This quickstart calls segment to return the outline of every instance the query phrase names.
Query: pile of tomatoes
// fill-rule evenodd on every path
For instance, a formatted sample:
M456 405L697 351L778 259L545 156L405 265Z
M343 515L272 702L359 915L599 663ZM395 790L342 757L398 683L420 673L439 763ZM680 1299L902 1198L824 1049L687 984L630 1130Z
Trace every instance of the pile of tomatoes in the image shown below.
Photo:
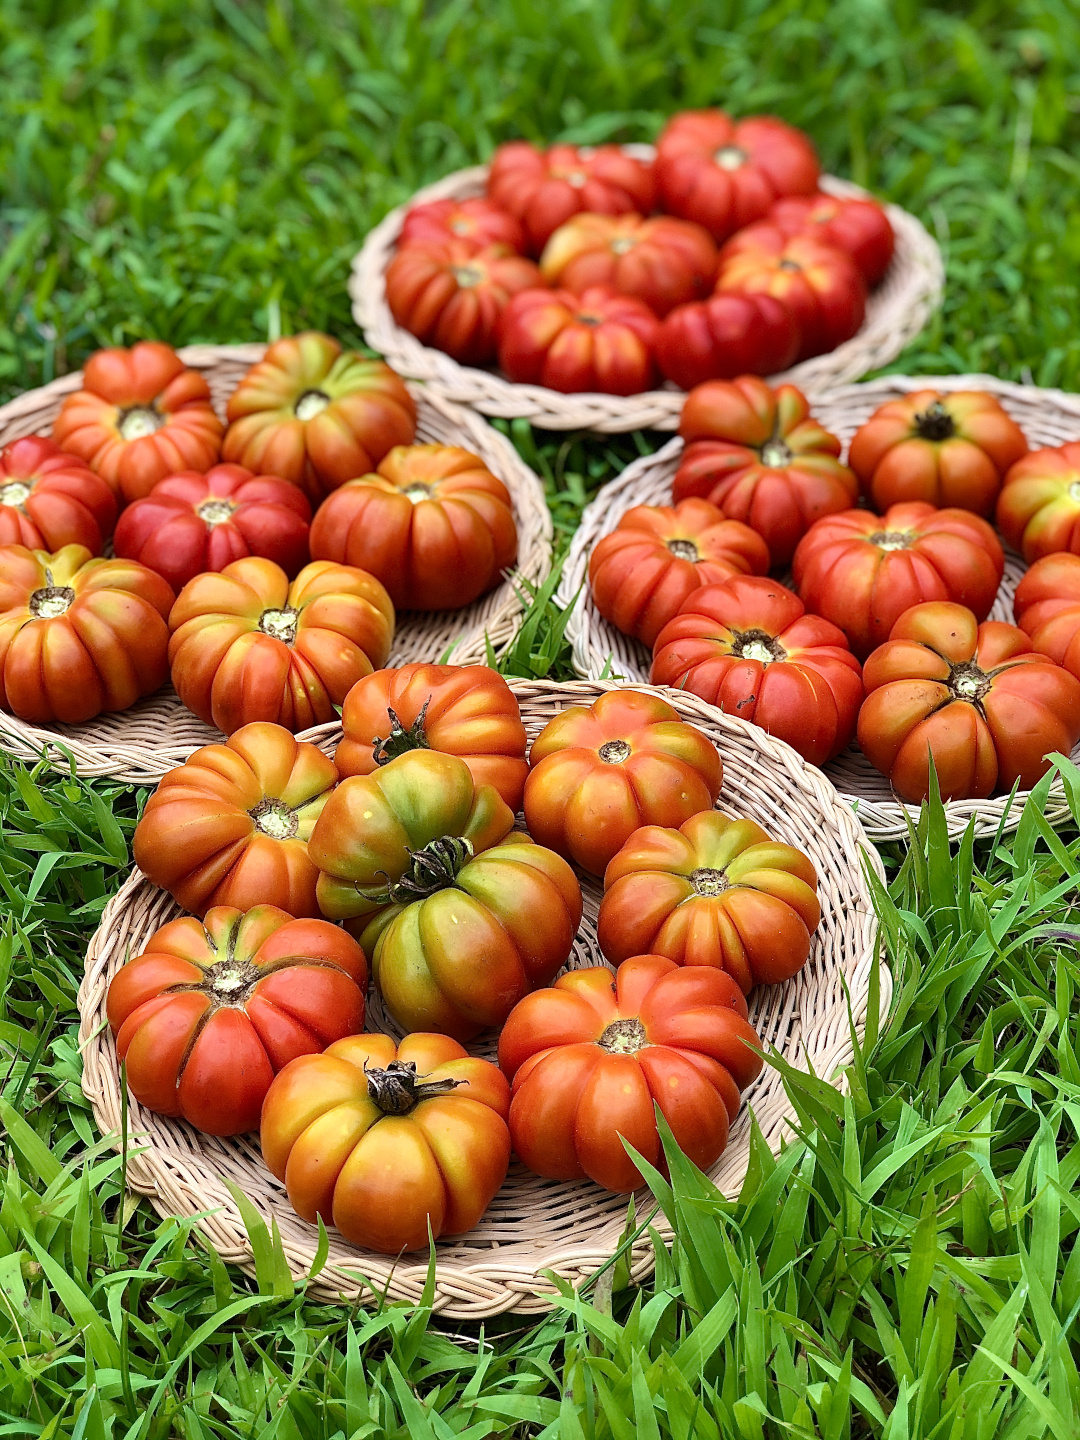
M540 1176L630 1191L642 1182L640 1161L664 1169L657 1105L685 1153L706 1168L721 1155L743 1092L763 1068L762 1046L746 1015L750 988L787 980L805 964L821 914L813 862L751 821L715 810L724 772L716 746L661 698L628 689L605 690L594 703L558 709L529 746L518 703L503 677L487 667L417 664L372 672L349 690L334 758L271 722L250 723L166 775L148 802L133 839L137 865L190 913L163 926L111 980L106 1011L133 1096L144 1106L218 1136L260 1129L263 1155L301 1217L334 1225L351 1242L392 1254L474 1226L504 1181L512 1153ZM603 878L596 939L611 965L559 972L570 959L583 911L582 874ZM364 1030L369 975L402 1040ZM498 1029L498 1064L468 1055L463 1042Z
M708 379L772 374L851 339L863 322L867 293L886 273L894 251L893 231L884 209L869 199L840 199L819 191L820 165L808 135L771 116L734 121L720 110L677 113L665 126L650 162L608 144L587 152L563 143L543 152L524 140L501 145L490 164L486 198L419 203L407 213L385 278L387 300L395 320L418 338L468 366L496 364L511 381L539 384L560 392L639 393L667 380L687 389Z
M881 406L855 434L844 465L840 440L817 423L799 390L748 377L704 383L687 397L680 424L685 447L673 481L672 505L632 508L590 554L589 585L601 615L652 650L651 680L690 691L788 742L812 763L823 766L856 738L863 752L905 801L925 800L935 780L944 799L980 799L1038 782L1056 752L1068 755L1080 737L1080 443L1030 451L1026 437L993 396L977 391L919 391ZM987 620L1002 580L1005 553L999 535L1031 565L1015 595L1015 625ZM790 588L769 574L790 568Z
M328 336L310 332L274 342L229 395L224 424L215 411L206 379L161 342L100 351L85 366L82 389L64 399L50 438L32 434L0 450L0 707L31 723L82 723L101 713L126 709L170 679L186 707L227 734L253 721L275 721L294 731L331 720L355 682L388 660L397 610L461 609L495 586L516 556L518 540L509 491L474 454L454 446L415 443L416 407L403 381L383 363L348 352Z

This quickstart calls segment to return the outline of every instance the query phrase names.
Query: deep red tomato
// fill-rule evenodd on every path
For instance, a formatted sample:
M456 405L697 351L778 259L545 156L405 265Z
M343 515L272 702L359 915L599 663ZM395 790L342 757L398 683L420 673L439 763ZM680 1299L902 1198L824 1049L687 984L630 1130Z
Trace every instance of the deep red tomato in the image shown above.
M532 253L538 256L554 231L572 216L584 211L606 215L647 214L653 209L656 191L651 165L631 157L617 146L603 145L587 153L571 145L559 144L543 152L524 140L500 145L492 158L487 185L488 198L522 221Z
M341 719L343 734L334 758L341 776L369 774L406 751L430 749L456 755L466 762L476 785L493 784L512 811L520 810L527 771L526 736L517 701L502 675L484 665L461 666L417 663L378 671L356 683L345 698Z
M278 340L269 346L263 359L244 376L229 400L226 413L230 424L222 445L223 459L300 484L315 505L346 481L371 470L394 446L411 443L415 433L417 409L402 379L384 363L344 350L336 340L314 331Z
M792 313L800 334L799 360L827 352L856 334L865 318L866 289L864 280L849 254L810 235L786 236L777 226L763 222L735 235L721 250L716 286L718 292L766 293L781 301Z
M67 545L52 555L15 545L0 548L0 708L33 723L82 723L101 713L124 710L160 687L167 677L168 616L174 592L161 577L134 561L92 558L85 546Z
M1029 449L1023 433L992 395L976 391L941 393L928 388L882 405L856 433L850 447L849 462L872 506L881 511L898 502L921 501L938 506L968 509L986 517L992 514L1006 471Z
M679 824L690 815L713 806L721 790L723 767L715 746L696 728L680 720L677 712L660 697L626 689L611 689L590 706L570 705L551 720L533 742L524 796L524 814L533 838L594 874L601 875L612 857L636 829L645 824Z
M1039 449L1021 459L1008 470L997 504L996 521L1007 543L1021 552L1025 560L1032 562L1057 552L1080 553L1080 442L1070 442L1059 447Z
M319 509L310 531L310 547L313 557L349 564L367 570L383 583L397 608L409 610L460 609L497 585L517 555L517 534L509 491L478 457L459 447L430 444L395 448L380 463L377 471L347 483Z
M686 390L712 379L730 379L746 374L767 376L785 370L795 361L801 339L792 313L778 300L766 294L744 295L726 291L702 301L676 307L662 322L656 341L656 356L665 377Z
M650 679L655 683L672 685L692 693L787 742L812 764L824 765L851 741L863 695L859 661L849 651L843 631L829 621L805 612L802 600L771 578L737 577L694 592L657 637Z
M338 1041L322 1055L301 1057L287 1066L271 1085L263 1109L261 1132L263 1156L270 1171L284 1182L292 1206L304 1220L333 1224L350 1243L388 1255L428 1247L428 1236L463 1234L476 1225L505 1178L510 1159L509 1086L500 1071L488 1061L471 1057L452 1038L433 1034L410 1034L398 1046L385 1034L364 1034Z
M1035 562L1021 580L1014 597L1014 613L1017 625L1030 637L1032 648L1065 668L1080 679L1080 556L1064 552L1049 555Z
M859 716L858 740L869 761L886 776L901 799L917 802L928 798L930 760L934 762L943 799L985 798L996 790L1007 792L1016 782L1029 790L1048 769L1047 756L1058 751L1068 755L1080 736L1080 682L1062 667L1033 652L1028 636L1017 627L991 620L979 625L970 609L947 601L914 605L898 619L888 640L868 658L864 671L867 696Z
M814 195L786 197L774 202L766 218L786 235L810 234L850 255L869 286L877 285L886 272L894 254L895 239L891 224L883 207L870 199L838 197L818 192Z
M351 567L318 560L306 566L291 584L285 571L268 559L250 557L229 563L222 572L201 574L184 586L170 614L169 659L173 684L181 700L195 715L229 734L254 721L271 721L295 732L333 720L353 684L387 660L394 631L394 609L383 587L371 575Z
M152 882L169 891L184 908L200 916L215 905L231 905L242 910L273 903L297 918L319 915L315 894L317 870L306 849L309 836L339 777L331 760L312 744L297 741L283 726L257 722L234 733L226 743L207 745L194 753L185 764L166 773L148 802L132 839L135 862Z
M436 242L448 240L471 241L478 245L506 244L519 253L524 251L526 243L525 231L519 221L507 211L484 198L459 200L449 198L414 205L406 213L398 239L399 247L414 242Z
M413 242L399 250L386 269L386 298L396 321L424 343L440 349L464 365L482 365L494 360L501 317L512 295L543 284L537 266L502 242L479 248L474 242L448 239L443 241Z
M249 556L261 556L280 565L289 575L295 575L308 559L308 530L312 509L297 486L272 476L256 476L241 466L219 463L203 475L189 470L160 481L149 495L126 508L115 531L114 549L120 557L136 559L163 576L177 592L199 573L222 571L230 562Z
M806 397L792 385L782 385L774 390L755 376L743 376L733 381L710 381L692 390L683 408L679 431L687 444L672 484L675 501L699 495L719 507L727 517L745 522L765 538L774 567L789 564L799 540L819 517L852 508L858 497L858 483L852 471L838 461L842 443L812 418Z
M647 826L633 834L608 867L598 921L598 939L603 954L616 965L639 953L658 953L684 966L712 966L728 972L746 994L754 985L780 983L795 974L808 959L811 937L821 918L815 866L799 849L774 840L751 819L732 819L711 809L690 818L677 829Z
M535 1173L553 1180L590 1179L609 1190L628 1193L645 1182L621 1142L627 1141L648 1163L667 1173L654 1107L661 1111L683 1153L707 1171L723 1152L744 1091L762 1070L761 1042L747 1019L746 1001L736 982L723 971L702 966L680 967L658 954L628 958L614 976L605 966L567 972L549 988L525 997L510 1015L499 1038L499 1064L513 1082L509 1121L514 1152Z
M809 137L774 117L760 116L736 122L720 110L684 111L668 121L658 140L655 168L663 208L671 213L704 225L719 242L763 216L778 196L814 193L821 168Z
M143 340L129 350L116 348L97 351L82 370L83 389L65 398L53 426L52 439L64 450L80 457L108 483L122 503L146 496L160 479L187 468L204 471L219 458L224 427L213 409L207 380L197 371L186 366L170 345Z
M297 1056L320 1053L328 1044L363 1030L368 972L362 948L341 929L319 919L296 919L271 904L244 911L226 906L215 907L201 920L178 918L155 932L142 954L127 963L113 978L107 994L107 1015L133 1097L153 1112L181 1118L208 1134L227 1136L257 1129L263 1100L275 1074Z
M541 256L540 267L544 282L579 295L596 286L608 286L619 293L640 298L659 316L664 316L674 307L710 294L717 267L717 249L707 231L694 223L664 216L651 218L582 214L572 218L551 236Z
M853 651L862 659L887 639L895 620L913 605L930 600L952 600L969 607L981 621L990 613L1003 574L1004 552L992 527L970 511L954 508L939 510L928 504L916 502L891 506L881 517L857 508L818 520L801 541L793 559L793 582L807 608L842 629Z
M651 647L661 629L696 588L741 574L765 574L769 567L769 550L761 536L741 522L726 519L721 511L704 500L690 498L673 507L636 506L621 518L616 529L601 539L590 556L588 575L591 594L598 611L620 630Z
M567 291L531 290L514 297L504 312L499 350L499 364L510 380L541 385L562 392L583 392L631 395L651 388L658 380L654 350L660 322L644 302L598 286L576 296Z
M48 438L36 435L12 441L0 453L0 545L16 545L53 552L73 543L81 546L99 556L116 522L117 504L111 487L76 456L64 452Z

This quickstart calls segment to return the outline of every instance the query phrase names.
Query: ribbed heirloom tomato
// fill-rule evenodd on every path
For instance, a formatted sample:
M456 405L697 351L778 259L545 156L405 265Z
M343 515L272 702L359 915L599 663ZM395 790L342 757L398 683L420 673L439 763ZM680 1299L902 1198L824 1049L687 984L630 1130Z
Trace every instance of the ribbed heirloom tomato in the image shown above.
M402 379L385 364L344 350L336 340L314 331L276 340L240 382L227 403L229 426L222 445L222 458L256 471L276 475L302 487L314 504L349 479L370 471L394 446L411 443L415 433L416 407Z
M524 230L519 221L506 210L483 198L458 199L448 198L412 206L405 216L398 239L399 246L417 242L456 240L471 241L480 246L502 243L519 252L524 250L526 242Z
M970 511L954 508L939 510L928 504L913 502L893 505L880 517L860 508L818 520L799 544L793 562L793 582L808 610L838 625L861 660L887 639L893 623L912 605L931 600L952 600L969 607L981 621L989 614L1002 578L1005 554L991 526Z
M610 689L590 706L570 705L549 722L533 742L523 807L529 831L539 842L598 876L633 831L646 824L676 824L715 803L722 785L723 766L717 749L705 735L680 719L676 710L660 697L626 689Z
M621 518L615 530L601 539L590 556L588 573L591 592L598 611L621 631L651 647L661 629L695 589L742 573L764 575L769 567L769 551L762 537L741 522L726 519L721 511L704 500L690 498L673 507L635 506Z
M616 965L637 954L661 954L681 965L718 967L731 975L745 995L756 984L776 984L793 976L807 962L812 935L820 921L816 871L810 859L797 848L775 841L751 819L733 819L712 810L691 817L678 829L648 826L635 833L608 866L596 933L604 955Z
M478 457L458 447L433 444L394 448L380 463L378 471L348 482L318 510L310 532L312 557L358 566L379 578L397 607L408 610L460 609L496 585L517 555L517 534L509 491Z
M208 745L195 752L185 764L166 773L148 802L133 838L133 858L151 882L169 891L184 908L200 916L215 905L230 905L242 910L273 903L298 918L319 916L315 892L318 870L308 855L308 837L339 777L331 760L311 743L299 742L282 726L256 722L232 734L226 743Z
M320 1216L354 1245L391 1255L428 1246L428 1236L463 1234L476 1225L505 1178L510 1158L508 1082L494 1064L470 1056L453 1039L437 1034L410 1034L397 1048L389 1036L367 1033L335 1042L324 1054L301 1057L287 1066L271 1085L262 1113L261 1140L265 1164L284 1184L296 1213L313 1224Z
M321 1052L329 1043L361 1031L364 1023L367 964L361 947L340 928L318 919L296 919L271 904L244 911L226 906L213 907L201 922L190 918L172 920L152 936L143 952L115 974L108 991L106 1007L120 1062L126 1061L128 1085L136 1101L157 1113L181 1118L212 1135L236 1135L257 1128L263 1101L274 1075L297 1056Z
M549 1180L590 1179L609 1190L628 1193L644 1181L621 1142L626 1141L653 1166L666 1170L654 1107L661 1111L682 1151L702 1170L711 1167L723 1152L744 1091L763 1069L759 1038L747 1019L746 1002L735 980L720 970L698 966L681 968L661 955L642 955L625 960L614 977L604 966L572 971L521 1001L508 1018L499 1039L499 1064L513 1082L509 1122L514 1151L529 1168Z
M170 614L169 658L173 683L183 703L202 719L229 734L254 721L271 721L296 732L333 719L354 683L387 661L394 629L394 608L381 584L365 571L324 561L311 562L291 583L284 570L270 560L249 556L228 565L219 573L200 574L183 588Z
M1028 636L1015 626L989 620L980 625L970 610L950 602L931 602L908 609L894 625L890 639L870 656L864 670L867 696L859 716L858 740L869 761L886 776L901 799L918 802L928 798L932 759L943 799L985 798L996 790L1008 791L1015 782L1029 790L1048 769L1047 756L1057 751L1068 755L1080 735L1080 680L1033 650Z
M663 209L705 226L719 242L764 215L774 200L783 195L810 194L816 190L820 167L810 138L774 117L760 116L737 122L720 110L704 110L679 113L668 122L658 140L655 168Z
M561 226L547 242L539 265L544 280L551 286L579 294L595 286L608 286L619 293L640 298L661 318L676 305L699 299L710 292L717 267L717 248L706 230L694 223L664 216L646 219L636 215L615 217L582 213Z
M1080 553L1080 443L1072 442L1056 448L1043 448L1023 457L1008 470L997 504L996 521L1007 543L1021 552L1025 560L1032 562L1057 552Z
M891 224L882 206L869 199L838 197L820 192L813 195L785 197L775 202L765 218L787 235L810 234L850 255L869 287L877 284L889 267L894 251L895 239Z
M829 621L808 613L797 595L769 578L737 577L694 592L657 637L651 674L652 683L672 685L692 693L787 742L813 764L824 765L851 741L863 695L859 661L849 651L843 631Z
M100 555L116 521L117 505L111 487L79 458L64 452L48 438L36 435L12 441L0 453L0 545L18 545L52 552L72 544L83 546L94 555Z
M801 338L793 315L777 298L763 294L745 295L727 291L702 301L678 306L665 317L656 338L656 356L664 376L686 390L712 379L730 379L746 374L764 376L783 371L796 360Z
M185 469L205 470L218 459L224 427L212 407L208 384L199 372L186 366L170 345L144 340L128 350L116 348L99 351L88 360L82 375L83 389L65 398L53 427L52 438L62 449L80 457L108 483L118 497L128 502L146 495L161 478Z
M1064 552L1049 555L1035 562L1021 580L1014 597L1014 613L1017 625L1030 637L1032 648L1045 655L1080 679L1080 556Z
M960 507L984 516L991 515L1007 469L1028 452L1027 440L994 396L979 391L942 393L927 388L882 405L856 433L850 447L849 462L872 506L881 511L898 502L920 501L943 507Z
M636 297L620 295L606 287L594 287L577 296L568 291L530 290L517 295L504 311L498 361L505 374L515 382L537 384L562 392L582 392L630 395L649 389L658 379L654 350L660 322L650 308Z
M651 165L630 156L615 145L600 146L586 153L572 145L560 144L542 152L526 141L512 141L499 147L492 158L487 185L488 198L518 218L525 229L530 250L538 256L552 233L574 215L584 211L607 215L648 214L654 206L655 188Z
M416 663L380 670L356 683L346 696L341 719L343 734L334 757L341 776L370 774L406 751L431 749L458 756L465 761L476 785L492 784L512 811L520 810L528 763L526 759L526 736L517 701L502 675L484 665L463 666Z
M255 554L278 564L293 576L308 559L309 503L299 488L273 476L255 476L242 466L218 464L203 475L190 470L161 480L149 495L126 508L116 529L113 547L119 556L136 559L161 574L176 591L202 572L223 570L230 562Z
M675 501L696 495L711 501L728 517L748 524L766 539L774 567L789 564L799 540L820 516L852 508L858 497L858 482L852 471L838 461L842 443L812 418L806 397L794 386L784 384L774 389L755 376L743 376L733 381L712 381L699 386L687 396L680 423L680 434L687 444L672 484Z
M168 616L174 593L162 578L135 561L94 559L84 546L70 544L51 554L15 545L0 548L0 708L30 722L79 724L101 713L124 710L160 687L167 677Z

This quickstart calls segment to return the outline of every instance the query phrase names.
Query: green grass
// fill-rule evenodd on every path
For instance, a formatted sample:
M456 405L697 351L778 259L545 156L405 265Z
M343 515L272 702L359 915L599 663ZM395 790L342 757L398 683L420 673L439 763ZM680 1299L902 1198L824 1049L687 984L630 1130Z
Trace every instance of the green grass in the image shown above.
M776 1160L757 1142L743 1197L729 1204L673 1155L674 1246L658 1250L656 1279L633 1289L620 1262L538 1325L508 1316L485 1327L439 1323L426 1307L354 1313L313 1303L283 1278L268 1235L258 1282L222 1264L194 1234L124 1195L122 1161L100 1142L80 1091L75 996L88 935L124 872L140 795L6 766L0 772L0 1114L6 1134L0 1201L0 1436L144 1437L557 1437L561 1440L847 1440L1034 1440L1080 1434L1080 1107L1077 828L1055 837L1033 803L1019 832L994 844L948 846L938 813L913 845L889 850L890 890L878 902L898 992L888 1024L860 1050L844 1097L821 1080L789 1075L802 1135ZM76 365L98 344L137 339L244 341L314 324L356 341L344 286L348 260L368 226L422 182L484 155L505 136L649 139L673 107L721 101L740 111L768 107L811 129L828 165L918 212L947 250L946 307L896 369L980 370L1079 389L1080 13L1072 3L921 5L911 0L578 0L371 4L200 0L178 5L0 1L5 100L0 110L0 386L8 396ZM591 492L656 437L550 437L515 423L509 433L544 479L561 544ZM503 668L565 676L566 654L552 607L539 605ZM1074 819L1080 824L1080 777L1069 770Z

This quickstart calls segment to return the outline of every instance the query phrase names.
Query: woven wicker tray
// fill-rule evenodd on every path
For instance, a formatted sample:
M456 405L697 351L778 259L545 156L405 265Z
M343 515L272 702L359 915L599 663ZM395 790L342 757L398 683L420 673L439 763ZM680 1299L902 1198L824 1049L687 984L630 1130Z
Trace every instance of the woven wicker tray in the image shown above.
M860 1036L866 1023L872 969L878 964L874 916L863 866L882 874L880 861L831 785L788 746L692 697L661 689L684 717L708 732L722 752L726 770L720 808L753 817L778 837L805 848L818 868L823 917L807 966L793 981L751 994L750 1017L767 1043L776 1046L791 1063L829 1079L853 1058L848 1009ZM577 1284L613 1254L625 1222L626 1197L609 1195L588 1181L559 1183L540 1180L516 1164L480 1226L462 1238L439 1243L435 1308L447 1315L477 1319L507 1311L540 1312L549 1307L553 1287L542 1272L549 1270ZM148 1196L160 1215L199 1216L196 1223L224 1258L252 1271L252 1250L237 1207L222 1179L235 1180L268 1221L275 1219L294 1275L306 1275L316 1253L317 1231L294 1215L279 1183L264 1169L254 1137L224 1141L201 1135L184 1123L157 1117L132 1101L129 1113L129 1186ZM173 901L135 871L107 908L89 949L79 1000L84 1068L83 1086L101 1130L119 1142L122 1097L115 1048L104 1018L109 980L162 923L179 913ZM352 1247L333 1232L326 1266L310 1288L321 1298L369 1301L384 1290L392 1300L419 1301L427 1270L427 1255L411 1254L396 1262ZM748 1095L712 1177L727 1196L736 1195L747 1172L751 1107L769 1145L777 1152L792 1112L777 1071L768 1065ZM568 703L592 702L607 684L513 681L530 739ZM591 881L585 884L585 913L570 966L603 964L594 938L600 886ZM632 1253L632 1272L639 1279L651 1271L652 1247L643 1242ZM307 734L331 752L340 732L327 725ZM881 1015L891 1000L891 978L884 964L879 966ZM494 1059L494 1039L475 1043L473 1050ZM370 1006L368 1028L380 1029L380 1006ZM638 1215L650 1209L648 1192L641 1192Z
M519 576L539 585L548 576L551 562L552 523L540 482L505 438L480 417L417 385L409 386L418 405L417 441L460 445L478 455L507 486L512 496L520 546L514 576L472 605L456 612L399 614L390 665L418 660L437 661L452 644L454 663L474 663L485 659L485 635L497 649L513 638L521 611ZM72 758L80 775L113 777L133 783L153 783L202 745L222 737L190 713L169 685L126 711L102 716L81 725L34 726L0 711L0 750L32 763L44 756L61 769L68 770ZM73 372L44 387L24 393L0 409L0 446L31 433L49 433L64 397L81 387L81 372ZM190 346L178 352L186 364L204 373L220 414L241 376L265 353L264 345L224 346Z
M586 581L589 557L599 538L613 530L624 514L638 504L671 504L671 484L684 444L676 437L653 455L636 460L604 488L585 511L567 557L557 599L565 606L578 593L577 604L568 626L575 670L587 678L604 674L635 681L648 677L651 657L648 649L618 631L595 610ZM816 400L813 412L823 425L844 440L845 451L855 431L879 405L913 390L932 388L947 390L975 388L992 392L1022 428L1032 446L1055 446L1080 438L1080 395L1010 383L980 374L943 377L888 376L868 383L838 388ZM905 806L854 744L825 768L825 772L856 811L869 837L877 842L908 837L905 809L915 822L920 806ZM977 836L993 836L1003 824L1007 830L1017 825L1027 792L1021 792L1009 809L1007 795L980 801L952 801L946 807L950 835L958 838L974 816ZM1012 597L1026 567L1020 556L1006 549L1005 572L990 617L1013 623ZM1046 814L1053 824L1071 815L1059 781L1051 791Z
M582 393L566 395L543 387L513 383L491 370L463 366L444 353L426 346L395 322L386 300L384 274L394 251L405 213L414 204L444 198L464 199L484 194L488 167L479 166L454 173L416 193L408 203L390 212L370 233L353 263L350 285L354 314L370 345L403 375L426 382L430 390L488 415L506 418L523 417L539 427L558 431L585 429L611 433L647 429L676 430L685 392L669 383L662 389L626 397ZM920 222L896 205L885 206L897 237L894 259L885 277L869 297L865 323L857 335L831 352L797 364L780 376L814 392L852 380L891 361L921 330L943 295L944 271L939 248ZM820 188L839 196L865 196L867 192L850 182L824 175ZM654 157L653 146L629 145L627 151L645 160Z

